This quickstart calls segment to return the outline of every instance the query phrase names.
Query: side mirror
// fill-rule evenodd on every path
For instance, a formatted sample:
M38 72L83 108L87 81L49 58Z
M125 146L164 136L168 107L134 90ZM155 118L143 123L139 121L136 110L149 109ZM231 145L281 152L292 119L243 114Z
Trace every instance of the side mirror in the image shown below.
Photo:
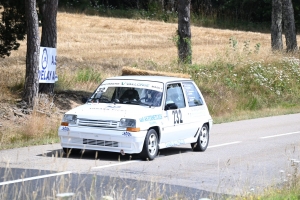
M165 110L173 110L178 109L178 106L174 103L170 103L165 105Z
M194 104L197 105L203 105L203 103L201 99L198 100L194 99Z

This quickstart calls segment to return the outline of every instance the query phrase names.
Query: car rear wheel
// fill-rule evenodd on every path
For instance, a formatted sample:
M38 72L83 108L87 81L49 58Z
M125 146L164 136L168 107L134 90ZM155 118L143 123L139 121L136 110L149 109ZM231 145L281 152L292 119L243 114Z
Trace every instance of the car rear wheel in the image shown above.
M207 148L209 141L209 129L207 124L204 124L202 127L196 143L191 143L191 148L192 146L193 151L205 151Z
M143 149L140 155L144 160L153 160L156 156L158 152L158 138L157 133L154 129L150 129L147 134L144 142Z

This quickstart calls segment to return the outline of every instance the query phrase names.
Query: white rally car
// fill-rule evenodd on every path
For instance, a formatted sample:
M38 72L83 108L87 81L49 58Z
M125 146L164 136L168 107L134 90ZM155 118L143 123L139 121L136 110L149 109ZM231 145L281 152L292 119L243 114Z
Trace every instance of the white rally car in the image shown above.
M123 154L139 154L144 159L153 160L156 156L159 149L186 144L191 144L192 149L196 151L205 151L209 142L209 133L212 126L213 122L204 99L200 91L194 82L190 79L159 76L120 76L106 79L95 91L85 104L77 107L65 113L58 131L62 147L65 153L78 152L82 150L90 150L116 152Z

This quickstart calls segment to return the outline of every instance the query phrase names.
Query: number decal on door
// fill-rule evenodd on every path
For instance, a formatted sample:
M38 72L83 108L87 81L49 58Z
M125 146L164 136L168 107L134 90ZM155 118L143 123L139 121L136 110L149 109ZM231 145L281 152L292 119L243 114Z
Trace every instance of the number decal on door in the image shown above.
M174 126L176 124L183 123L182 114L181 110L179 109L177 110L173 110L172 113L174 116Z

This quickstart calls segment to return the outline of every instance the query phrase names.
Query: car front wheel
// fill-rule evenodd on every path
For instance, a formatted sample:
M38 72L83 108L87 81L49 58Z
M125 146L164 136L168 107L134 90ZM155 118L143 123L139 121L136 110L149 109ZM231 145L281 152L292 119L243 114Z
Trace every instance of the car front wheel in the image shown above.
M75 154L79 154L81 151L81 149L67 148L63 148L64 153L68 156L72 154L74 155Z
M193 151L205 151L207 148L209 141L209 129L207 124L204 124L202 127L196 143L191 143L191 148L192 146Z
M153 160L156 156L158 152L158 138L157 133L154 129L150 129L147 134L144 142L143 149L140 155L144 160Z

